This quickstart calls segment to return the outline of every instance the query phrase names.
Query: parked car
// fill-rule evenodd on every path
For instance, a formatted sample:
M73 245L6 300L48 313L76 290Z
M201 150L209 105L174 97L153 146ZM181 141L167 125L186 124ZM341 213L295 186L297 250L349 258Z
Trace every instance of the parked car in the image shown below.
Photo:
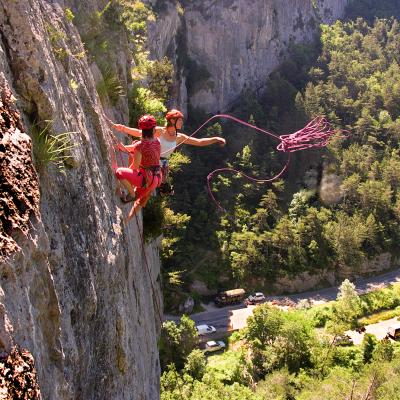
M216 332L216 328L212 326L208 325L197 325L196 328L198 332L198 335L205 335L210 334Z
M388 328L387 334L391 339L398 340L400 339L400 324L397 324Z
M203 351L205 353L214 352L216 351L225 349L226 346L224 342L222 341L207 341L205 347Z
M258 304L263 303L266 301L266 298L263 293L259 292L257 292L249 296L245 299L245 304L248 305L254 305Z
M244 289L232 289L234 290L230 290L223 292L219 293L215 299L215 302L216 306L220 307L228 305L235 304L239 303L243 301L245 297L245 293Z
M348 346L353 345L353 341L351 337L350 336L345 334L346 335L340 335L335 337L334 344L340 346Z

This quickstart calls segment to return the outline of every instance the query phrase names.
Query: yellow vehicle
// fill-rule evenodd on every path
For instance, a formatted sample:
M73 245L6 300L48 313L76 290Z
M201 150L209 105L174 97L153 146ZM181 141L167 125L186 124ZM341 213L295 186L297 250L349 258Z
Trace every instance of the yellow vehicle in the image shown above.
M235 304L239 303L243 301L245 297L245 291L246 290L238 288L240 289L235 289L226 291L219 293L215 299L215 302L216 306L220 307L228 305Z

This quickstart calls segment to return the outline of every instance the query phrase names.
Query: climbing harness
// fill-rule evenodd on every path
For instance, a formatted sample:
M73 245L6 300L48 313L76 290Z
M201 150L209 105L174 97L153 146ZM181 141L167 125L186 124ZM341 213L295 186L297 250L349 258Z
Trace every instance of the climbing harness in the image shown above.
M142 188L147 188L147 187L152 185L154 181L154 178L157 177L161 180L162 178L162 170L160 165L157 166L145 166L147 167L140 166L139 172L142 176L143 174ZM153 174L151 176L152 178L150 184L148 181L147 171L149 171Z
M160 159L160 163L162 176L162 182L158 189L158 192L160 196L170 196L174 194L173 186L171 184L169 180L169 166L168 159L166 158L161 157Z

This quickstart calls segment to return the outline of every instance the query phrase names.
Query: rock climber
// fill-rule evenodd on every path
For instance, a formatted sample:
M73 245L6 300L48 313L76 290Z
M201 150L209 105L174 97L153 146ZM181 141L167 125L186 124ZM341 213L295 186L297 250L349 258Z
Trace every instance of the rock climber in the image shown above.
M132 201L136 197L134 204L128 215L127 222L143 207L145 207L152 193L162 182L162 174L160 166L160 158L161 148L159 140L155 137L156 119L151 115L144 115L138 121L138 130L142 139L131 145L126 146L121 144L118 145L118 149L130 153L130 163L129 168L117 168L115 173L118 180L125 188L128 192L127 198L121 200L128 203L130 195Z
M160 194L173 194L172 188L168 182L168 160L175 148L181 144L186 144L201 147L211 145L216 143L223 147L226 143L226 140L221 137L214 137L198 139L177 131L183 128L183 120L184 116L182 112L176 109L172 109L167 112L165 117L167 122L165 127L156 126L154 137L159 138L161 146L161 160L160 158L163 174L163 181L160 187ZM132 128L119 124L114 124L111 120L112 127L118 131L136 137L141 137L141 131L138 129Z

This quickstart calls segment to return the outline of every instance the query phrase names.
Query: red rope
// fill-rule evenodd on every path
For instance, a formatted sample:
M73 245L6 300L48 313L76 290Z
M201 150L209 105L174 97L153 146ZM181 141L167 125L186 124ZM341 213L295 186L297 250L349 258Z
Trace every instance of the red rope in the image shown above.
M250 128L258 131L276 139L281 143L277 147L278 150L287 152L291 152L313 147L322 147L326 145L330 137L336 132L325 118L321 116L315 118L306 125L305 127L298 131L289 135L280 135L280 136L251 124L233 116L225 114L218 114L213 116L206 121L190 135L176 146L175 149L182 145L191 137L195 135L211 121L218 118L223 118L232 120ZM165 153L164 151L161 155Z

